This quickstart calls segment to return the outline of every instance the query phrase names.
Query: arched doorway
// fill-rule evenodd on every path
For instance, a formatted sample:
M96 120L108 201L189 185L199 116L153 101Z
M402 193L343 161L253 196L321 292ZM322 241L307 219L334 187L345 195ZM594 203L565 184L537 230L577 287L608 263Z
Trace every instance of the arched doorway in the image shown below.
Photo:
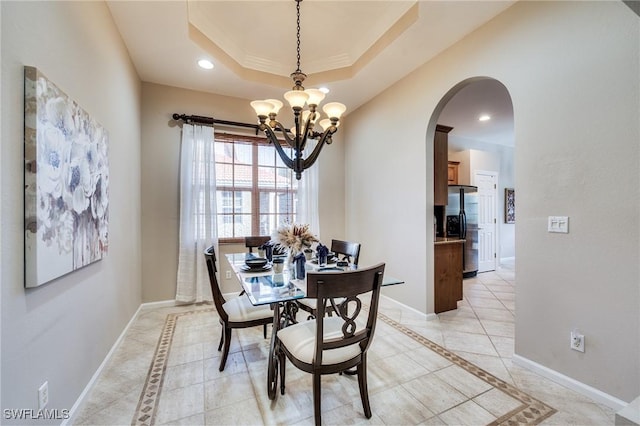
M472 248L478 259L475 268L465 267L465 277L474 276L469 271L485 272L494 270L504 263L512 266L515 259L515 225L506 221L503 211L505 203L505 189L512 191L515 187L514 158L514 130L513 107L508 90L500 81L486 77L476 77L462 81L450 89L439 102L429 123L429 129L435 129L437 124L453 128L448 134L447 159L450 163L449 184L478 188L478 208L474 213L477 226L472 234L467 237L466 264L472 256L468 249ZM446 236L448 216L454 214L443 206L441 212L436 205L433 212L438 220L439 236ZM452 177L452 168L456 174ZM450 186L450 191L457 189Z

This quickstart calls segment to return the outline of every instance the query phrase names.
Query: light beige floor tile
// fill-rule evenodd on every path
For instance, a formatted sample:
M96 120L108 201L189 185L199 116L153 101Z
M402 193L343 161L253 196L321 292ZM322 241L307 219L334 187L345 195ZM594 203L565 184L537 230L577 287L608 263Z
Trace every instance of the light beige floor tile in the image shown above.
M464 298L468 300L470 298L481 298L496 299L495 295L485 287L483 285L483 289L471 288L464 288L463 291Z
M524 403L508 395L499 389L494 388L472 399L473 401L495 416L499 417L519 407Z
M438 415L446 423L452 425L483 425L492 422L496 417L480 406L472 401L468 401Z
M432 373L418 378L402 385L413 397L435 414L441 413L467 400L468 398L448 384L440 379Z
M439 345L444 347L444 341L439 321L433 321L437 323L437 327L429 325L425 326L407 326L407 328L421 336L422 336ZM374 339L375 342L375 336Z
M509 284L505 281L502 280L499 282L488 283L484 285L492 292L507 293L513 293L515 292L515 288L511 285Z
M230 405L242 401L250 399L255 399L253 388L250 378L247 374L236 374L219 378L204 382L204 405L205 411L207 411Z
M493 388L493 386L475 376L464 369L455 365L450 366L432 373L436 376L453 387L468 398L473 398Z
M615 424L615 414L608 412L592 402L572 402L566 405L562 404L557 404L560 411L542 422L543 425L605 425L611 425Z
M515 293L513 292L505 292L493 291L493 295L498 299L502 301L514 301L515 299Z
M460 318L470 318L477 319L477 316L473 309L469 306L462 305L457 309L440 313L436 315L441 319Z
M158 405L158 409L156 417L156 423L160 424L172 422L176 420L202 413L204 410L204 391L202 382L190 386L179 388L165 392L163 391L162 396Z
M191 362L195 361L199 361L203 359L203 345L200 343L182 346L171 348L167 362L167 366L173 366L177 365Z
M110 425L131 424L133 414L137 405L140 391L139 388L122 393L120 398L105 406L98 410L85 411L80 415L86 415L86 417L78 417L73 424L78 425Z
M412 359L419 364L425 369L429 372L433 372L452 365L451 361L450 361L436 353L427 348L424 347L412 350L406 353L407 356Z
M500 309L504 309L505 307L501 301L494 297L493 298L475 297L470 297L466 299L470 305L474 308L487 308Z
M372 406L372 417L368 420L364 415L362 405L360 400L354 401L351 405L344 405L328 411L323 411L321 415L322 424L327 425L334 425L338 426L343 425L383 425L385 424L381 418L376 413L376 407ZM303 424L314 425L314 417L310 417L297 424Z
M394 425L399 425L418 424L432 418L435 414L425 406L410 392L402 386L396 386L371 396L370 399L372 410L385 424Z
M506 309L500 309L484 308L478 307L473 309L480 320L488 320L514 322L514 317L513 313Z
M463 351L471 353L481 354L485 355L498 356L497 352L488 336L479 334L445 330L443 333L445 345L444 345L448 350L455 351Z
M486 332L489 336L496 336L513 337L515 330L515 323L511 321L497 321L489 319L481 319L480 321Z
M437 416L435 416L423 422L419 423L419 425L424 426L445 426L446 424L444 421Z
M443 331L456 331L479 334L484 334L485 331L481 323L478 319L472 318L466 318L455 317L451 318L440 318L439 322L440 324L440 329Z
M243 352L229 353L223 372L219 371L221 356L207 359L203 362L204 370L204 381L208 381L241 373L246 373L247 369L243 354Z
M494 346L498 353L501 358L512 358L514 351L514 339L510 337L496 336L489 336Z
M257 401L254 398L242 401L219 408L207 411L204 415L204 422L207 426L214 425L226 426L229 425L259 425L263 423L263 421Z
M399 384L429 373L429 370L423 367L419 362L415 361L405 353L399 354L388 357L369 361L368 366L369 372L375 371L375 373L381 376L389 377L393 383Z
M203 360L192 362L169 367L165 371L163 387L163 392L190 385L204 382L203 365Z

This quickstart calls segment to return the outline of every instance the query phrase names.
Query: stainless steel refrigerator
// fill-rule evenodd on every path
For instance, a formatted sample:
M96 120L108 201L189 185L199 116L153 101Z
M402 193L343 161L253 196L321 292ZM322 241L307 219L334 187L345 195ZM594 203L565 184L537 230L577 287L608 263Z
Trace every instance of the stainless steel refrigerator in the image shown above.
M448 203L445 210L447 237L453 237L458 236L466 240L464 244L463 253L463 277L466 278L476 276L478 269L478 190L475 186L462 185L449 185L448 190Z

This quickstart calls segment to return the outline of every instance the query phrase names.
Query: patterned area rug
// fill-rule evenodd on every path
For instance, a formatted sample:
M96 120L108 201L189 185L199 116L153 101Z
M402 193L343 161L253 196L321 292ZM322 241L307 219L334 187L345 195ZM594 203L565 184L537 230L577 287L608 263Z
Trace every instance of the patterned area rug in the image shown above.
M385 315L379 312L378 319L414 340L480 379L522 403L522 404L494 421L489 425L534 425L539 423L555 413L555 409L525 393L516 387L498 378L443 347L422 336ZM165 373L177 322L181 317L212 312L216 309L200 310L168 314L141 394L135 414L131 422L132 426L147 426L154 425L163 384Z

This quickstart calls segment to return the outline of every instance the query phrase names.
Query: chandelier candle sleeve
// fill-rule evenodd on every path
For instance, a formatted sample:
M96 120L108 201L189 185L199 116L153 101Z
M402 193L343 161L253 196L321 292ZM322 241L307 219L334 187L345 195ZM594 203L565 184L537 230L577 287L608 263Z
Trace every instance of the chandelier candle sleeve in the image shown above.
M337 130L341 116L346 112L346 106L337 102L328 103L322 108L328 118L319 121L320 112L316 110L325 97L325 93L318 89L306 89L301 85L307 76L300 70L300 4L301 0L295 0L297 12L297 69L291 74L294 84L292 90L285 93L284 97L294 112L294 126L289 130L277 120L277 115L284 104L277 99L257 100L250 103L254 109L259 121L259 129L264 132L269 142L273 144L284 164L296 173L296 179L301 179L302 172L314 164L324 145L332 144L332 136ZM303 152L307 144L307 140L318 140L317 144L307 158L303 158ZM286 145L294 151L294 157L290 158L285 151L280 140L275 132L280 132L282 138L286 141ZM322 132L313 130L317 121L322 128ZM306 104L308 109L304 109Z

